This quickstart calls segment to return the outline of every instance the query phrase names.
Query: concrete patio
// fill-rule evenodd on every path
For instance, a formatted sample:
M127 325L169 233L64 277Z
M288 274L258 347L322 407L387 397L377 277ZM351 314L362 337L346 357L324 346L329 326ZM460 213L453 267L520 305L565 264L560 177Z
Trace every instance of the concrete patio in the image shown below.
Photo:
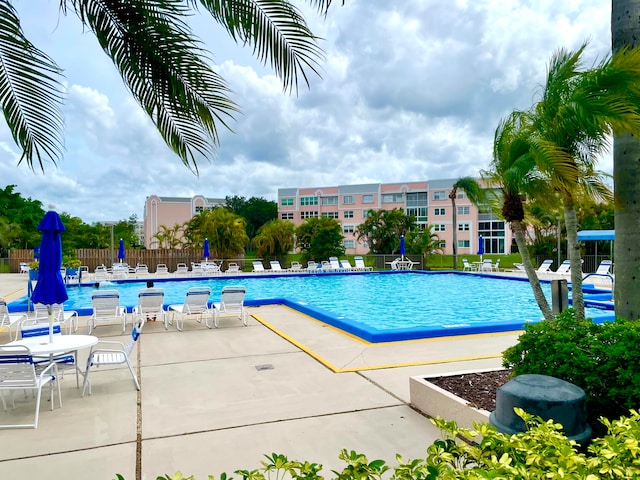
M91 374L93 393L82 398L73 376L68 374L62 381L63 407L50 411L48 402L43 399L38 429L0 431L0 478L113 479L118 472L128 479L151 479L180 470L199 479L238 469L259 469L264 454L281 453L292 459L321 463L326 477L344 465L337 457L341 449L355 450L373 459L380 458L394 466L396 452L407 458L424 457L427 446L440 436L438 430L409 404L409 377L416 375L435 376L444 373L499 368L501 352L518 339L516 333L449 338L370 345L282 306L251 308L249 326L244 328L239 320L223 319L219 329L208 330L203 324L188 321L183 332L164 328L161 322L147 322L134 355L142 391L137 392L127 368L98 369ZM0 274L0 295L10 301L26 293L26 278L17 274ZM16 409L1 413L4 424L33 414L34 401L16 394ZM117 325L99 327L92 333L103 339L124 339ZM87 333L86 318L81 320L79 333ZM8 340L7 332L0 332L0 343ZM81 366L89 352L80 352Z

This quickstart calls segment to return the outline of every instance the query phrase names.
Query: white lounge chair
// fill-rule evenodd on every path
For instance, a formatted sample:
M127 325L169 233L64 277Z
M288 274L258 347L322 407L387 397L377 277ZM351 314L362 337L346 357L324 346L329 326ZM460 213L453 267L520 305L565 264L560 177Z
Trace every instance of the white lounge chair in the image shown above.
M139 321L156 321L159 317L163 322L166 330L168 328L168 324L166 312L163 307L164 297L164 290L159 288L142 288L138 294L138 303L133 309L134 318Z
M561 264L553 274L562 275L566 275L570 274L570 271L571 265L569 260L564 260Z
M106 323L110 324L115 321L122 324L122 331L124 334L126 327L126 308L120 305L120 299L118 290L98 290L91 293L93 310L92 315L88 321L88 330L90 335L94 327L97 327L98 323Z
M366 271L370 271L374 268L373 267L369 267L365 265L363 257L359 256L355 256L354 259L355 268L359 270Z
M214 262L202 262L201 265L203 270L203 274L207 276L218 275L218 274L223 273L222 272L219 265L218 265Z
M307 264L306 270L309 272L314 273L318 271L318 264L314 261L308 261Z
M302 272L304 271L301 264L300 263L296 261L292 261L290 265L289 271L294 272Z
M612 261L610 260L602 260L599 265L595 272L592 274L597 275L611 275L611 271L610 270L613 265Z
M233 263L229 263L226 271L224 272L227 274L235 274L240 273L240 269L238 264L231 262Z
M265 273L266 271L261 261L253 261L252 265L253 267L253 272L256 273Z
M536 273L552 273L550 270L551 265L553 264L553 260L548 260L543 261L536 271L538 272Z
M130 360L131 353L141 333L144 322L142 319L138 319L134 324L131 335L127 344L117 341L108 341L102 340L92 347L87 360L87 364L84 376L82 395L83 398L88 385L91 396L91 385L89 378L91 367L95 366L98 367L102 365L117 365L126 364L130 372L137 390L141 390L137 377ZM114 347L111 348L104 348L105 345Z
M337 257L329 257L330 269L336 271L342 271L343 269L341 266L340 262Z
M219 318L224 317L235 317L241 319L244 326L247 326L248 322L248 314L244 306L244 301L246 292L246 288L243 286L227 286L222 288L221 301L213 304L213 325L218 329ZM211 327L207 321L207 325L210 329Z
M0 296L0 327L7 327L9 331L9 336L11 340L17 339L18 335L20 322L21 322L27 318L26 314L16 313L11 313L9 312L6 300ZM12 331L16 331L14 335L12 335Z
M94 271L93 278L95 281L108 280L111 278L111 274L108 270L105 265L101 265L97 267L96 267Z
M281 266L280 262L277 260L274 260L270 261L270 267L271 271L278 273L283 273L288 271L284 269Z
M204 270L203 266L199 263L191 262L191 270L190 274L193 276L203 276L204 274Z
M146 264L137 264L135 268L135 274L136 278L145 278L150 276L150 273Z
M339 261L341 269L345 271L352 271L355 269L354 268L350 263L348 259L340 259L340 261Z
M189 272L187 265L184 263L178 263L176 267L176 271L173 273L177 276L187 276Z
M15 408L15 402L13 395L13 390L33 390L37 391L34 418L33 423L13 424L1 424L0 428L37 428L38 424L42 389L47 384L51 384L51 396L50 400L51 410L54 409L53 383L56 383L60 408L62 405L61 393L57 363L51 363L40 372L36 372L33 357L28 347L24 346L17 346L1 345L0 350L0 398L6 411L6 404L3 392L9 391L13 407Z
M163 263L159 263L158 265L157 263L155 275L158 276L168 276L169 272L167 265Z
M201 323L203 318L205 318L211 314L209 309L208 302L211 291L210 287L192 287L188 289L183 304L173 304L168 306L167 311L171 313L171 324L177 314L176 325L176 329L182 332L185 318L190 317Z

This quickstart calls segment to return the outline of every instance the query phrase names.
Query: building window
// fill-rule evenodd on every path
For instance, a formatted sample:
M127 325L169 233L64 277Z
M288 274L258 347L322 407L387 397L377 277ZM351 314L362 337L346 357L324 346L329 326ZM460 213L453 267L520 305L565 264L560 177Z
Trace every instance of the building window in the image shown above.
M316 211L305 211L301 212L301 219L305 219L314 217L318 217L318 212Z
M434 191L432 194L433 201L434 200L445 200L448 198L446 192L447 191Z
M355 227L354 225L344 224L343 227L343 232L344 234L353 233L355 232Z
M468 206L459 206L458 205L457 210L458 215L469 215L470 211L470 207Z
M338 205L338 197L336 196L332 196L330 197L323 197L322 200L322 205Z
M438 246L442 249L446 249L446 241L443 240L439 242Z
M300 206L318 205L318 198L317 196L313 196L311 197L300 197Z
M352 195L347 195L343 196L343 204L354 204L354 196Z
M355 247L355 240L343 240L343 245L345 249L354 249Z
M369 210L363 210L362 212L362 216L363 218L367 218L369 215Z
M395 193L397 194L383 194L382 197L382 203L400 203L404 202L404 198L403 194L399 193Z
M470 248L470 241L468 240L458 240L458 248Z
M415 208L406 208L406 215L415 217L417 222L420 224L428 222L427 211L427 207L417 207Z
M433 224L434 230L436 232L444 232L446 228L446 224Z
M281 201L281 205L284 206L293 206L294 204L294 199L292 198L282 198Z
M292 220L294 219L294 215L293 212L289 212L287 213L282 213L281 215L281 219L284 220Z
M362 203L366 204L373 203L374 203L374 196L372 195L363 195L362 198Z
M326 217L336 219L340 218L339 217L339 213L337 212L322 212L322 217Z
M434 211L434 215L437 216L443 216L447 213L445 213L445 208L435 208Z
M466 195L464 191L460 190L459 189L457 193L457 197L458 199L462 199L466 198Z
M406 193L406 203L407 207L415 207L428 206L428 196L427 192L417 192L413 193Z
M470 231L470 224L466 222L464 223L458 223L457 230L460 231Z
M343 217L346 218L354 218L354 212L352 211L344 211L343 213Z
M204 211L204 207L202 206L195 206L195 212L198 213L202 213Z

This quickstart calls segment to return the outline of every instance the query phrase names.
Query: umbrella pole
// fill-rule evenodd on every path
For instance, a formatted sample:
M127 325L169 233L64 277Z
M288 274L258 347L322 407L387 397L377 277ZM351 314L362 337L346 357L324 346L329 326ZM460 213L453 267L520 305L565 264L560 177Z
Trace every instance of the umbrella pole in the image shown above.
M47 305L47 309L49 326L49 343L53 343L53 306L51 305Z

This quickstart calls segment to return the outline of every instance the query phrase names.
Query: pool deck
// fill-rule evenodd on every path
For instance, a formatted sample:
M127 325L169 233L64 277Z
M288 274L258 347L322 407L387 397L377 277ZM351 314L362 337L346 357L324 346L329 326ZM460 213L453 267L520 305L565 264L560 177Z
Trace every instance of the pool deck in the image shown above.
M439 430L410 405L409 378L416 375L435 376L449 373L500 368L502 351L517 341L517 332L377 344L368 344L282 306L251 307L249 326L244 328L238 319L223 319L220 328L211 330L195 322L185 322L185 331L165 330L161 322L147 322L134 357L142 389L137 393L127 368L92 370L93 395L82 397L71 374L62 380L63 407L50 412L48 402L43 398L38 429L0 431L0 478L31 478L112 480L118 472L128 479L150 479L180 471L199 480L233 470L259 468L264 454L281 453L292 459L321 463L325 477L345 465L337 456L343 447L395 465L396 452L406 458L424 457L427 446L439 437ZM18 274L0 274L0 295L11 301L26 294L26 277ZM32 416L35 401L16 395L16 409L0 413L5 420ZM99 326L93 333L103 339L124 340L117 326ZM86 333L86 318L81 318L79 333ZM0 332L0 344L9 340L6 332ZM80 366L85 362L87 351L80 352Z

